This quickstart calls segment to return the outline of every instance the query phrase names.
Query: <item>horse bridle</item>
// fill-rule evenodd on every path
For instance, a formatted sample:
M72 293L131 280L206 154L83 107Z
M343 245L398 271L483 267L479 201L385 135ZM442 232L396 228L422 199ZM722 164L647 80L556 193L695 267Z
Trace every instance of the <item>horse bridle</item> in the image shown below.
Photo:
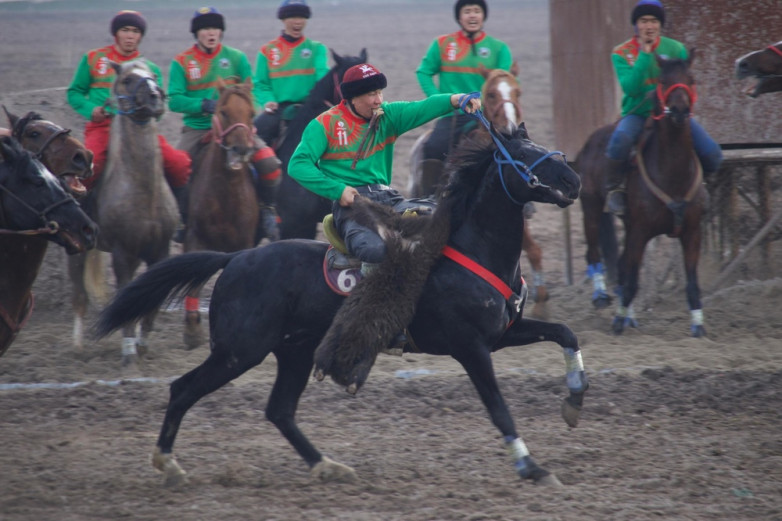
M500 180L503 188L508 198L515 204L522 207L525 203L516 200L510 193L502 174L503 170L503 165L510 165L514 170L527 184L531 188L541 188L550 189L550 187L541 183L538 178L534 175L533 170L544 161L554 156L559 155L566 161L565 154L560 151L551 151L543 155L535 161L532 165L528 165L524 162L511 156L507 149L499 138L495 133L491 125L480 110L470 113L466 111L467 104L473 99L481 97L479 92L472 93L463 95L459 100L460 109L465 113L477 119L484 125L495 144L497 149L494 153L494 159L500 171Z
M124 95L118 93L115 84L113 90L114 96L117 102L116 113L120 115L125 115L132 116L137 112L145 108L151 109L147 103L139 105L136 101L137 94L142 85L146 84L152 90L158 91L163 101L165 100L165 94L157 85L152 78L141 76L136 82L130 90L130 94ZM148 120L137 120L130 118L135 122L141 124L146 123ZM123 108L123 103L127 103L128 109Z
M668 99L673 92L678 89L684 89L690 100L690 110L694 106L697 99L697 94L694 86L692 86L682 83L677 83L670 86L663 93L662 86L659 82L656 88L657 97L662 106L662 110L660 114L650 116L655 120L659 120L671 113L671 112L667 104Z
M43 224L41 228L26 230L12 230L0 228L0 234L13 235L53 235L58 233L60 226L56 221L47 219L47 214L59 206L72 202L77 205L79 205L71 195L67 193L65 198L52 204L40 211L37 210L8 189L4 184L0 183L0 191L17 201L24 208L32 212L40 219ZM6 212L2 197L0 197L0 225L4 226L6 221Z
M33 157L39 161L43 159L43 155L45 151L54 140L62 136L67 136L71 134L71 129L66 129L52 123L52 125L55 129L53 133L49 136L37 152L33 152ZM22 141L24 130L31 121L43 121L26 118L23 118L18 121L11 134L20 142Z

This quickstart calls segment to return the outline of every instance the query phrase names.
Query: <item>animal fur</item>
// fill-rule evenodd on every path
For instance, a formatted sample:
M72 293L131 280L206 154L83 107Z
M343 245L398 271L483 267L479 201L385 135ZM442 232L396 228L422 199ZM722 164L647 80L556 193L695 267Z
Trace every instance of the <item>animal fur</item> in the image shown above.
M442 194L437 208L431 216L409 218L401 216L388 207L364 198L358 198L354 203L356 221L365 226L375 229L385 241L387 248L386 259L362 280L347 298L338 311L329 329L315 352L316 374L330 375L335 382L355 392L364 384L379 351L387 346L411 322L425 282L434 263L438 259L450 233L451 213L447 195Z

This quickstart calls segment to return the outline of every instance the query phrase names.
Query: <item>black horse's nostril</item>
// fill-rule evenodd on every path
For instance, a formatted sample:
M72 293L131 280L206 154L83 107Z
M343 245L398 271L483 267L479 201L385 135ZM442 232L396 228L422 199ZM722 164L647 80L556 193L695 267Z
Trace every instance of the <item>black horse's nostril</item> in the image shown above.
M85 169L89 166L87 160L85 156L82 152L76 152L72 159L72 164L80 169Z
M741 60L737 65L737 71L742 72L747 72L748 68L748 64L746 60Z

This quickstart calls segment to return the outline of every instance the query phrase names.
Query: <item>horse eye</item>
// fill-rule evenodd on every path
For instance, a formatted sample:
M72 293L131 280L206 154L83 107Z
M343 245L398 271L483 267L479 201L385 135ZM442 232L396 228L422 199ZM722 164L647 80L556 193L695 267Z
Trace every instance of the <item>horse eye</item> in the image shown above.
M34 139L40 137L40 132L34 130L29 133L29 137L34 138Z

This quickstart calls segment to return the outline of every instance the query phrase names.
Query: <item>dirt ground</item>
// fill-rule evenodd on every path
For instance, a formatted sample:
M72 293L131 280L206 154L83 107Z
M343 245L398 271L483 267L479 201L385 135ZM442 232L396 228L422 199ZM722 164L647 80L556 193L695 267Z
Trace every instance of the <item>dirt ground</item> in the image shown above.
M349 485L312 481L306 466L264 417L265 401L276 371L272 359L196 404L184 420L174 452L190 477L187 486L167 490L149 460L168 399L168 382L198 365L206 356L206 349L182 350L181 310L163 311L139 375L121 372L119 334L77 350L71 347L70 292L62 249L51 247L34 289L38 300L35 315L0 362L0 520L9 521L123 519L264 520L332 519L359 520L782 520L782 278L758 268L760 262L750 255L743 268L725 280L716 275L721 256L708 248L700 265L707 339L690 339L688 314L674 241L662 238L649 253L637 310L642 326L619 337L608 334L613 310L595 311L590 303L591 283L584 281L584 246L579 206L571 208L574 285L567 285L562 210L538 206L531 228L543 246L551 319L567 323L580 339L591 384L579 428L569 429L559 417L559 400L566 395L562 354L554 343L507 349L494 356L499 382L522 436L537 461L560 477L565 489L539 489L517 479L499 436L462 368L450 358L415 355L380 358L363 390L354 398L330 382L312 383L305 392L297 418L303 430L325 455L355 468L360 480ZM108 20L122 5L111 2L84 12L85 2L0 4L3 57L0 61L0 101L19 115L33 109L81 135L83 124L65 104L65 88L83 51L108 43ZM388 100L421 98L413 70L434 36L455 29L450 0L410 2L366 2L360 10L343 2L314 2L308 34L341 53L352 54L367 46L371 61L389 76ZM543 1L492 1L487 30L510 45L521 66L525 119L533 138L553 149L547 3ZM151 29L141 48L167 72L171 57L191 43L187 21L196 4L182 1L163 8L142 0L131 5L146 13ZM245 50L253 63L258 46L278 33L274 2L231 1L219 6L227 18L226 43ZM398 141L395 186L406 186L407 154L420 129ZM180 123L178 115L166 114L161 129L175 143Z

